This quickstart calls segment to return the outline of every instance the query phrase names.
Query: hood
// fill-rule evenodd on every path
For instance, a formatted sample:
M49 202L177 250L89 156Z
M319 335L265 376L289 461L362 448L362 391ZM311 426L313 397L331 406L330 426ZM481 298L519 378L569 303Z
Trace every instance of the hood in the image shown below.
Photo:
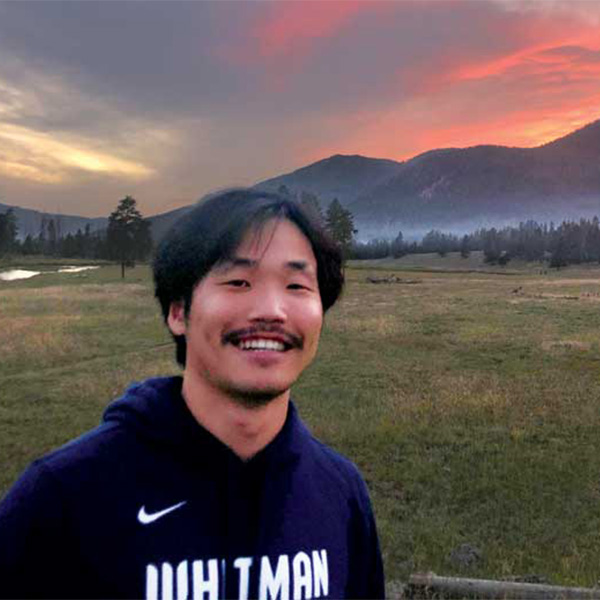
M133 432L146 442L184 455L186 459L206 461L209 456L212 464L224 462L249 466L286 465L299 459L302 448L312 436L299 418L294 404L290 402L285 423L278 435L262 450L248 461L243 461L227 446L198 423L188 409L181 392L183 380L181 376L180 377L152 378L140 383L134 383L126 391L123 396L109 405L103 416L103 423Z

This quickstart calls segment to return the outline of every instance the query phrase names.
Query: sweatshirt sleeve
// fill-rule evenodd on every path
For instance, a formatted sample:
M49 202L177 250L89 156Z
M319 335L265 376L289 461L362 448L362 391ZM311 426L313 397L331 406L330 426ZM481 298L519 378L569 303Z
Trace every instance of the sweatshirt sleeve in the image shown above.
M350 571L351 577L350 584L346 594L348 598L385 599L385 588L383 564L373 511L365 483L359 477L358 484L358 492L355 507L354 525L350 539L351 545L349 554L351 565Z
M32 464L23 474L0 503L0 598L51 598L61 575L59 560L63 562L65 558L63 550L68 543L65 537L64 514L64 505L58 484L42 463L37 462Z

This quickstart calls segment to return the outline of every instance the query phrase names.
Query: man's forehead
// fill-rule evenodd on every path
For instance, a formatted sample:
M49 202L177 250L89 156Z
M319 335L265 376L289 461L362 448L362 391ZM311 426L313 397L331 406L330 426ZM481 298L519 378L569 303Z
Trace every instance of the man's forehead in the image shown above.
M257 225L251 225L242 235L240 241L230 254L217 262L214 268L226 270L237 267L242 268L255 268L269 251L275 253L274 258L283 268L300 272L314 272L316 268L316 259L311 242L295 223L286 219L272 219L264 223Z

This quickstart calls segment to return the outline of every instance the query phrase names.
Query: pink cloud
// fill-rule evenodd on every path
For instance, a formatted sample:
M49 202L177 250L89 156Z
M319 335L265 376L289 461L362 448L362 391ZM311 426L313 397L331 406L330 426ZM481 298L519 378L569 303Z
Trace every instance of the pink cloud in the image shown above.
M221 53L232 63L242 65L266 64L270 66L293 63L300 64L314 52L318 43L332 38L357 19L360 14L366 12L373 13L387 10L392 7L386 2L378 2L362 0L326 0L318 1L291 0L270 3L270 10L260 16L250 29L248 34L241 39L232 47Z
M540 49L531 46L519 54L497 59L490 65L482 64L477 72L471 71L469 77L457 77L458 67L453 73L454 77L446 79L444 71L430 72L428 81L421 81L419 91L409 99L375 115L366 111L349 115L338 115L338 130L346 132L342 139L322 146L310 157L315 160L334 153L356 153L399 160L410 158L427 150L446 147L464 147L481 144L533 147L556 139L600 117L600 62L597 48L578 47L577 51L558 46Z
M253 34L256 44L255 49L258 57L265 58L287 55L293 52L307 52L315 39L330 37L352 20L361 12L370 8L368 3L359 1L341 2L300 2L292 1L277 5L277 9L265 20L257 24Z
M535 147L600 117L600 19L593 19L579 9L570 11L567 3L562 10L505 10L497 3L455 2L381 3L376 2L277 2L261 13L229 56L234 64L257 70L273 91L302 93L319 83L308 103L322 90L346 80L350 98L325 106L316 101L301 119L316 119L313 136L306 125L297 140L287 141L287 149L298 165L339 152L403 159L437 147L460 147L486 143ZM319 60L335 65L329 54L356 47L357 39L364 45L364 55L353 54L356 79L349 68L350 81L332 76L331 81L311 76ZM376 52L366 51L369 41ZM366 69L377 77L365 77Z
M483 5L490 10L475 10L472 16L473 34L466 30L464 39L452 39L425 63L417 57L414 64L405 63L400 66L395 76L414 95L438 93L444 89L470 81L493 80L520 69L539 67L540 73L544 62L557 69L561 59L566 68L574 68L574 63L593 62L599 61L600 20L591 18L580 10L570 10L568 4L555 3L552 10L539 7L541 2L536 4L535 10L516 10L523 4L505 3L511 10L502 10L503 3L491 4ZM463 3L456 3L456 7L462 6L464 20L470 16Z
M394 111L394 119L415 151L406 153L407 147L398 148L399 156L408 157L426 149L448 146L465 146L484 143L529 146L542 144L600 117L600 20L583 18L581 11L569 13L567 7L560 11L518 13L507 19L496 19L485 25L508 41L505 48L483 55L473 52L468 56L461 47L448 49L442 60L419 75L415 71L412 101ZM430 115L430 126L420 122L416 108L420 103L428 107L421 112ZM371 129L374 141L378 137L382 148L391 148L390 140ZM379 155L394 157L389 153Z
M583 53L595 52L591 47L596 46L600 37L600 23L595 20L583 19L579 12L553 11L544 12L535 11L518 14L518 19L500 23L497 34L506 36L513 41L514 50L489 60L480 60L476 55L465 60L448 76L449 80L457 80L478 79L502 75L506 72L519 67L548 62L556 65L563 59L565 65L569 64Z

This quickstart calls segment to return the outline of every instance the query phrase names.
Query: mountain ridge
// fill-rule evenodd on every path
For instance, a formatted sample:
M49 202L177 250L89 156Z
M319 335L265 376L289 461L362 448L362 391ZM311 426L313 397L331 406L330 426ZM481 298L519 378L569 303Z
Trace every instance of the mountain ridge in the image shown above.
M530 148L483 144L461 148L439 148L426 151L404 161L368 157L358 154L335 154L286 173L256 183L253 188L276 192L283 185L293 194L299 195L303 191L317 194L324 207L335 197L353 212L360 239L379 237L395 237L400 229L406 235L416 237L434 228L457 232L467 232L482 227L510 225L529 219L548 222L600 215L600 120L596 120L552 141ZM155 239L160 239L175 220L193 208L194 204L149 217ZM61 223L70 224L71 215L60 215ZM97 227L104 220L79 217L85 221L94 221ZM37 234L43 213L38 212ZM62 233L75 232L65 226ZM31 210L14 207L19 212ZM1 211L10 205L0 204Z
M40 232L43 219L53 219L60 224L60 231L61 235L76 234L78 229L85 230L86 225L90 225L90 229L92 232L104 229L108 223L108 217L85 217L74 215L66 215L58 213L50 213L34 209L30 209L14 205L0 203L0 213L5 213L7 210L12 209L17 219L18 227L18 239L23 240L29 235L36 238Z

